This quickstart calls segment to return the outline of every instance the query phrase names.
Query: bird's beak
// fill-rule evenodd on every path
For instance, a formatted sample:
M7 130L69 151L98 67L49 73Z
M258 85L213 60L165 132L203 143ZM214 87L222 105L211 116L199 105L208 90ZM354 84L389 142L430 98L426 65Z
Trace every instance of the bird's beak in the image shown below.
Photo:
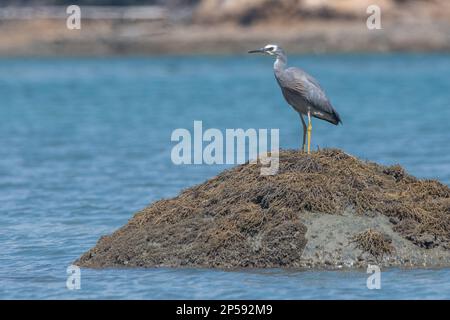
M266 53L264 49L265 48L259 48L261 49L253 50L248 51L248 53Z

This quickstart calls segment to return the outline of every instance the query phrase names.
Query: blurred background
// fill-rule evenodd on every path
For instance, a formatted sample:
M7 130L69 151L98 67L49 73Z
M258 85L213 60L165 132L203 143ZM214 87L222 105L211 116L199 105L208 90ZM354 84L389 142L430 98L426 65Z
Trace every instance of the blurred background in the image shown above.
M429 51L448 51L450 47L450 2L445 0L242 0L87 0L80 1L65 0L2 0L0 6L0 55L92 55L218 53L236 53L244 51L250 46L271 42L281 42L289 52L306 52ZM66 7L69 3L82 6L82 30L76 31L65 29ZM375 4L381 8L382 18L382 30L368 30L366 26L367 6Z

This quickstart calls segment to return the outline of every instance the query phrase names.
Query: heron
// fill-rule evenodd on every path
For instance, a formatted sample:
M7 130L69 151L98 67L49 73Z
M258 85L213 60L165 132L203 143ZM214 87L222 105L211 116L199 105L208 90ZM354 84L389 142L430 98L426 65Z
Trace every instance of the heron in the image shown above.
M247 53L260 53L270 55L276 57L274 64L274 71L275 77L281 89L283 95L288 104L293 107L295 111L299 113L303 128L303 137L302 150L310 155L310 149L312 128L311 117L313 117L327 121L335 125L342 123L340 116L334 108L317 80L313 77L301 69L294 67L287 68L287 57L284 51L279 45L269 44L264 47L256 50L251 50ZM308 117L308 126L305 122L304 116ZM307 144L305 142L307 135Z

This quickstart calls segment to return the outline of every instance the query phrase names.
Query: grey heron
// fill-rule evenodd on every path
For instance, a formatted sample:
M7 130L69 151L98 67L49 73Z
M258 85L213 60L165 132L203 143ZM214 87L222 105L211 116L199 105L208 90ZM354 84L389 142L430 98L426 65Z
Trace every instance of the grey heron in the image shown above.
M281 47L273 44L269 44L264 47L256 50L251 50L247 53L261 53L274 56L276 57L274 68L275 77L280 87L285 100L299 113L303 127L303 142L302 149L310 154L311 135L312 127L311 120L311 116L327 121L335 125L342 123L339 115L331 104L324 91L319 84L317 80L307 73L299 68L291 67L287 68L287 56ZM308 116L308 125L306 125L303 115ZM307 136L307 147L305 143L306 134Z

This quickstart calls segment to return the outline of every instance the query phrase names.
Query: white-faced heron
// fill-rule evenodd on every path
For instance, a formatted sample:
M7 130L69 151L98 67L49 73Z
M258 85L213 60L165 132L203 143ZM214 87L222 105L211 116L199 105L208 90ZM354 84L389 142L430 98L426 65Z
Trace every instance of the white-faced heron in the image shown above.
M274 73L283 95L287 102L299 113L303 126L303 150L310 153L311 135L312 128L311 121L311 116L325 120L335 125L342 123L339 115L333 107L317 80L303 70L293 67L287 68L287 56L281 47L271 44L267 44L264 48L248 51L248 53L262 53L275 56L276 60L274 64ZM306 124L303 115L307 115L308 119L308 127ZM305 142L306 134L308 138L307 149Z

